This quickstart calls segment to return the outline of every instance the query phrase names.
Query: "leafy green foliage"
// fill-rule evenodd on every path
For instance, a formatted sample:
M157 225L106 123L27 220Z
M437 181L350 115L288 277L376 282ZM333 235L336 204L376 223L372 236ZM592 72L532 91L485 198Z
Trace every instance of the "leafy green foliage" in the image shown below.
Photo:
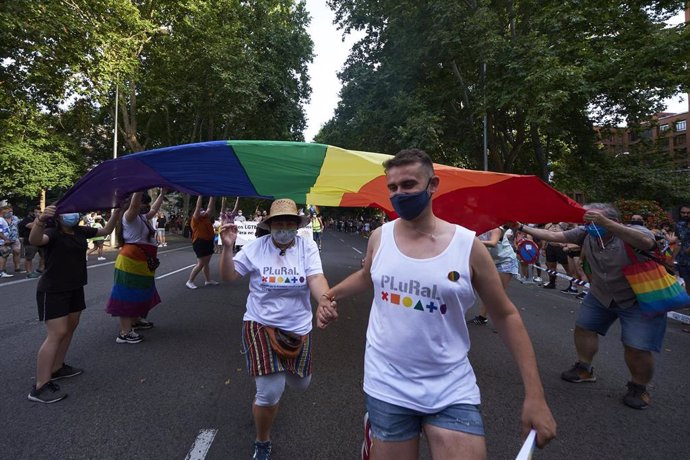
M118 0L8 0L0 5L0 157L6 176L1 188L15 194L36 194L36 187L69 186L80 173L110 157L112 150L116 86L118 91L118 156L142 149L225 138L249 138L302 140L305 121L303 106L310 96L306 64L312 60L313 43L306 31L309 19L303 3L295 0L185 0L146 1ZM14 106L18 100L27 104L18 109ZM32 121L25 127L26 116Z
M428 150L434 159L448 164L477 167L482 164L483 115L487 115L490 170L537 174L546 179L550 176L549 165L569 154L582 154L593 145L592 122L641 121L660 109L662 100L690 84L684 64L690 51L690 28L664 26L664 20L682 9L682 2L662 1L579 1L432 0L424 2L409 0L329 0L342 30L363 30L367 34L354 47L340 76L344 84L336 113L317 136L319 142L336 143L354 148L390 152L412 145Z
M13 114L0 122L0 131L4 139L0 144L0 187L5 197L24 196L38 198L41 190L53 188L68 187L76 180L83 171L75 154L76 144L51 124L51 117L25 106L18 106Z

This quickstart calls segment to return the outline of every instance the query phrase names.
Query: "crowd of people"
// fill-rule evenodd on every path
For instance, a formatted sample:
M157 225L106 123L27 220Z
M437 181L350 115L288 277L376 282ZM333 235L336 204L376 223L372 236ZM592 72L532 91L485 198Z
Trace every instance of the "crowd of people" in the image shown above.
M536 225L511 222L480 235L435 216L430 202L441 184L429 156L420 149L403 150L384 163L391 204L400 218L388 222L383 218L325 218L314 209L299 209L291 199L275 199L268 212L257 210L249 217L258 224L256 238L237 252L238 226L247 220L237 202L230 213L222 202L220 215L215 216L215 198L199 197L189 220L193 249L197 260L185 285L197 290L196 277L203 273L205 287L220 284L210 276L212 254L219 252L219 270L222 281L250 278L241 340L249 374L257 388L251 407L255 426L254 459L269 459L272 449L271 432L286 385L302 392L309 387L312 373L312 325L325 329L338 319L342 300L373 289L364 366L365 415L362 459L416 458L422 432L434 458L452 458L461 450L467 458L485 458L484 423L479 407L481 394L469 358L469 324L484 325L491 321L516 361L525 389L521 421L524 434L535 428L537 445L542 448L556 436L556 423L547 404L531 342L518 311L505 290L514 277L524 283L543 283L544 289L555 289L558 275L571 281L562 292L582 298L574 332L576 362L560 376L571 383L595 383L594 362L599 340L617 319L621 323L624 360L631 374L622 403L639 410L652 404L648 388L654 369L653 353L661 350L666 327L666 316L648 317L641 313L637 299L621 270L630 262L630 247L638 260L647 260L650 252L670 253L690 293L690 206L682 206L676 228L647 229L642 215L633 215L626 223L612 205L596 203L585 206L583 222ZM46 337L37 354L36 381L27 399L52 404L67 396L55 381L82 374L82 370L64 362L85 304L86 263L93 252L102 260L103 239L115 229L120 247L115 264L113 289L104 310L118 320L117 344L136 344L144 340L139 331L154 328L146 316L161 300L155 285L158 248L167 246L165 232L179 217L161 212L166 191L161 189L154 201L146 192L132 193L112 215L61 213L53 206L34 210L20 220L7 202L0 205L0 276L13 276L5 270L10 258L16 274L22 257L29 277L40 277L36 294L39 320L45 323ZM329 285L321 263L322 231L357 232L369 238L362 267L337 285ZM545 265L518 256L525 240L541 248ZM313 238L300 237L299 230L310 224ZM478 315L467 321L468 312L478 304ZM447 345L441 350L431 345L440 341ZM33 260L38 252L40 261L34 271ZM311 299L318 305L312 313Z

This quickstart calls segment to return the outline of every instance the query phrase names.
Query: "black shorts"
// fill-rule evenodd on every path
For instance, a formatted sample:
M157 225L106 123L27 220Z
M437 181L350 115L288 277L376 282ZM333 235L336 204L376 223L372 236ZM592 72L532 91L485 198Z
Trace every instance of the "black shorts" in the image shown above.
M35 257L39 250L39 248L35 246L29 245L28 244L22 246L22 257L23 259L31 261Z
M212 255L214 252L214 244L212 240L197 239L197 240L193 242L193 249L195 253L197 258L200 258Z
M47 292L37 291L36 295L39 321L45 321L66 316L71 313L80 312L86 308L85 302L84 291L83 287L70 291L52 292Z
M548 245L546 248L546 261L550 263L559 263L565 267L567 267L568 262L568 258L566 253L563 247L559 246Z

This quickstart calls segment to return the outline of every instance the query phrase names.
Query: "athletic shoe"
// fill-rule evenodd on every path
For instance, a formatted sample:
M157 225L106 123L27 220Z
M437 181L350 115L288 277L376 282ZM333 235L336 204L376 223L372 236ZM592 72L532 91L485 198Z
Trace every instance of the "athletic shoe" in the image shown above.
M51 381L59 380L61 379L73 377L79 375L83 373L83 369L75 368L67 364L63 363L61 368L51 374Z
M125 343L134 344L139 343L143 340L143 336L140 335L132 330L131 330L126 334L122 334L120 333L116 339L116 343Z
M41 274L37 272L34 272L27 274L27 278L32 279L38 278L42 275Z
M163 247L167 247L168 244L167 243L163 243Z
M150 329L154 327L154 325L152 322L145 320L142 319L132 324L132 330L146 330Z
M17 269L14 271L15 273L16 274L26 273L27 271L23 269Z
M189 281L188 280L185 284L186 287L190 289L197 289L197 287L193 282Z
M1 272L0 273L0 278L7 278L15 276L10 274L9 274L3 271Z
M32 401L49 404L57 402L67 397L67 394L61 391L59 386L51 381L50 381L37 390L35 385L33 385L32 389L27 398Z
M578 294L579 292L576 288L572 287L568 287L568 288L560 290L561 293L570 294Z
M592 382L596 381L593 371L593 366L589 371L581 362L576 362L570 370L564 371L561 375L562 379L573 383Z
M97 260L100 261L106 260L106 258L104 257L98 257Z
M272 443L270 440L264 442L254 441L254 452L252 460L269 460L272 448Z
M485 325L488 323L488 319L480 315L478 315L473 318L467 321L467 324L480 325Z
M581 300L585 299L584 298L587 294L587 292L583 291L576 295L576 299Z
M544 285L543 286L544 289L555 289L556 287L555 283L550 283L550 282Z
M627 394L624 396L623 401L626 406L640 410L648 408L651 403L651 399L650 395L646 390L646 386L629 381L627 384L628 390Z
M361 450L361 460L369 460L370 456L371 446L372 442L371 431L371 426L369 420L368 411L364 417L364 437Z
M537 276L538 277L534 277L533 280L536 283L542 283L542 278Z
M214 280L210 280L205 282L205 286L212 286L219 285L219 282L218 282Z

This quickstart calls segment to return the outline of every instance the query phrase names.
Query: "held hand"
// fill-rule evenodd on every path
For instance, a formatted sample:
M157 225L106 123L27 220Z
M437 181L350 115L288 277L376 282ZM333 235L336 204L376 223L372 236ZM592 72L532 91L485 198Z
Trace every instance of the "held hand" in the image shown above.
M46 222L50 219L55 217L57 210L56 206L52 205L51 206L47 206L38 218L41 222L45 223Z
M593 223L601 226L605 227L613 221L604 216L601 212L594 210L587 210L584 215L583 218L585 224Z
M524 439L532 428L537 429L537 447L541 449L545 447L550 441L556 437L557 424L546 402L543 398L532 400L526 399L523 404L522 417L522 434Z
M330 323L338 319L337 306L337 302L333 300L333 301L325 297L321 297L316 313L317 321L317 326L321 329L325 329L329 323Z
M236 225L232 223L226 223L221 226L220 231L220 237L222 241L223 245L231 248L234 247L238 234L238 229Z

